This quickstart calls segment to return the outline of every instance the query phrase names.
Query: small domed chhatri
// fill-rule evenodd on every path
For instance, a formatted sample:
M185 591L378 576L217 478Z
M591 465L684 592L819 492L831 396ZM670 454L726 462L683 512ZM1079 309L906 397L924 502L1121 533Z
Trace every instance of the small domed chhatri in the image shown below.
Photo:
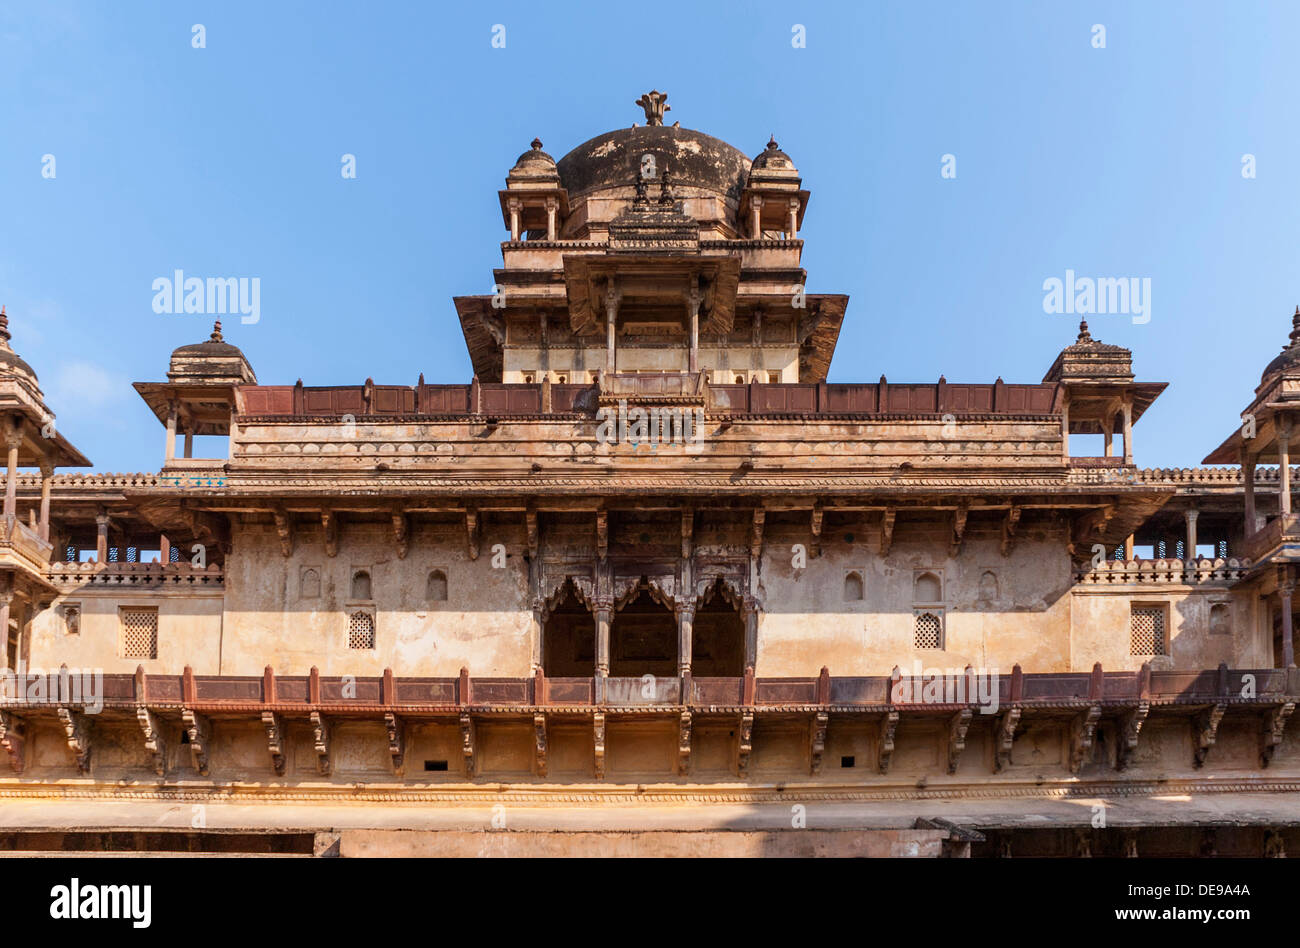
M11 334L8 327L8 318L4 306L0 306L0 375L9 375L21 378L28 382L35 388L38 395L40 394L36 373L12 348L10 344Z
M1284 371L1295 369L1300 366L1300 305L1298 305L1292 318L1292 328L1287 345L1283 346L1281 353L1268 363L1261 376L1261 385L1267 382L1271 376Z

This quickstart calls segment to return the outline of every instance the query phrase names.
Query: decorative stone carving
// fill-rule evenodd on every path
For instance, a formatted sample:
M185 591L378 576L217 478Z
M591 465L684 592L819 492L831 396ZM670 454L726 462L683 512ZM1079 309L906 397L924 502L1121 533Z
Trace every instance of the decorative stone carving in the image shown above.
M814 775L820 774L822 770L829 716L827 712L816 712L812 719L810 733L810 772Z
M535 745L535 754L536 772L538 776L547 777L548 769L548 740L545 714L536 712L533 716L533 722Z
M1118 770L1124 770L1129 766L1137 750L1140 731L1149 712L1149 702L1143 700L1134 708L1121 714L1119 730L1116 765Z
M1070 771L1077 774L1093 748L1096 728L1101 715L1101 705L1091 705L1083 712L1075 716L1071 724L1070 737Z
M26 725L24 721L12 712L0 710L0 744L4 749L9 759L11 768L17 773L22 773L25 767Z
M1262 718L1260 760L1261 767L1268 767L1278 746L1281 745L1286 722L1295 709L1295 703L1289 701L1265 711Z
M313 733L313 745L317 758L318 772L323 776L329 776L331 772L330 744L331 732L329 721L318 711L311 711L309 718Z
M997 715L994 728L994 771L1000 773L1010 765L1015 734L1018 727L1022 712L1021 708L1017 706L1011 706Z
M280 714L270 711L262 711L261 718L266 733L268 749L271 757L274 773L278 776L283 776L286 768L286 760L284 722Z
M883 715L879 725L879 740L878 769L881 774L888 774L895 748L895 737L900 716L898 711L890 710Z
M956 773L960 756L965 747L967 733L973 712L972 708L962 708L953 715L949 722L947 748L947 771L950 775Z
M881 533L879 547L879 555L884 556L888 556L892 544L893 532L897 513L896 509L891 507L886 510L883 515Z
M153 711L142 705L137 707L136 712L137 720L142 731L146 750L150 755L155 773L160 776L164 776L166 772L167 759L162 720Z
M593 716L594 768L596 779L604 779L606 772L606 725L604 712L596 712Z
M393 712L384 712L384 720L387 736L388 748L394 772L399 775L403 773L405 758L405 721Z
M679 775L685 776L689 773L692 742L692 715L690 711L682 711L679 716L678 739L678 753L677 770Z
M89 774L91 749L91 722L84 713L75 709L61 706L57 708L58 719L63 727L68 747L72 750L79 773L85 775Z
M748 777L748 770L752 748L752 736L754 716L752 711L745 711L741 713L737 735L737 753L736 766L738 775L743 779Z
M200 775L207 776L209 772L209 753L211 737L211 724L206 716L187 708L182 710L182 722L188 736L193 766Z
M459 716L459 724L462 753L467 775L472 778L476 771L476 756L477 746L475 725L471 715L467 712L462 712Z
M1216 704L1197 713L1193 718L1192 722L1194 746L1194 767L1202 768L1209 750L1216 742L1218 727L1226 711L1226 704Z

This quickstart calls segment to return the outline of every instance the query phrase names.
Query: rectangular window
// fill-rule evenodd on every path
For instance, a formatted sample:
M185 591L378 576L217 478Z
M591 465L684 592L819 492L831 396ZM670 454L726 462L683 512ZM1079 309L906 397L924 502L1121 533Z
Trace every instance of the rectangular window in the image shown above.
M777 384L781 383L781 372L768 372L768 384Z
M1130 654L1136 656L1162 656L1168 654L1166 635L1166 611L1162 605L1147 606L1132 605L1131 610L1131 631Z
M158 614L156 608L124 608L120 610L121 634L121 656L130 659L157 659L157 649Z

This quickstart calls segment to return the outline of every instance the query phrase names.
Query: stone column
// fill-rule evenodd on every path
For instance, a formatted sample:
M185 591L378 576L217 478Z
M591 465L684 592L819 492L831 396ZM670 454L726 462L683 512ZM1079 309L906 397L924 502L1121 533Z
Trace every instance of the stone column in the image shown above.
M1281 415L1278 420L1279 485L1279 510L1282 516L1289 516L1292 512L1289 462L1289 443L1292 432L1292 422L1290 417L1286 415Z
M792 240L797 238L799 201L797 198L789 198L789 204L787 234L787 238Z
M616 338L616 324L619 301L618 291L612 278L608 285L605 298L607 325L607 341L606 372L613 375L616 370L616 356L615 352Z
M1279 594L1281 606L1281 624L1283 655L1283 663L1285 667L1290 668L1296 667L1294 649L1292 608L1296 581L1289 568L1283 568L1287 570L1285 577L1279 585Z
M1124 457L1125 466L1133 464L1132 435L1132 404L1131 397L1125 397L1122 407L1123 419Z
M699 311L702 300L702 296L697 283L693 283L687 298L687 303L690 320L690 342L688 366L688 372L693 373L698 372L699 322Z
M170 461L174 459L178 416L178 405L174 400L169 403L166 424L166 435L165 460Z
M42 460L40 464L41 480L41 493L39 519L39 534L42 540L49 541L50 534L49 523L51 487L51 481L54 471L54 463L48 458Z
M751 598L746 600L744 613L745 631L743 669L756 668L758 609L756 601Z
M612 602L597 602L594 610L596 629L596 677L601 678L608 677L610 665L610 634L612 611Z
M546 200L546 206L548 222L547 225L547 240L552 241L557 240L557 223L558 199L554 197L548 197Z
M1108 458L1114 456L1113 449L1114 415L1110 413L1102 419L1102 424L1104 440L1104 456Z
M1195 509L1190 509L1185 513L1186 525L1185 560L1192 561L1197 559L1196 551L1197 545L1197 520L1200 512Z
M1069 441L1069 394L1067 390L1064 398L1062 408L1062 454L1064 463L1068 465L1070 456Z
M1257 530L1257 517L1255 495L1255 458L1243 449L1243 461L1242 468L1244 488L1245 516L1244 538L1249 539Z
M193 432L187 429L184 433L184 441L183 456L188 459L193 457Z
M520 239L520 220L521 200L518 198L507 198L507 206L509 211L510 221L511 241L517 241Z
M170 562L170 553L171 547L169 538L165 534L160 536L159 550L160 554L160 564L166 564Z
M679 675L683 676L690 673L692 664L693 622L695 614L695 604L681 605L677 612L678 624L678 657Z
M97 563L102 564L106 563L108 559L108 530L110 519L106 512L102 511L96 515L97 534L96 549L96 557Z
M763 202L762 198L754 195L751 199L751 237L758 240L761 236L761 210Z
M13 594L12 587L7 584L4 588L0 590L0 635L3 639L4 654L6 667L16 669L18 656L16 648L13 655L9 650L9 627Z
M5 439L8 450L7 460L6 487L4 506L4 514L7 529L11 528L16 516L16 485L19 461L19 450L22 441L21 420L13 415L9 420L5 432Z

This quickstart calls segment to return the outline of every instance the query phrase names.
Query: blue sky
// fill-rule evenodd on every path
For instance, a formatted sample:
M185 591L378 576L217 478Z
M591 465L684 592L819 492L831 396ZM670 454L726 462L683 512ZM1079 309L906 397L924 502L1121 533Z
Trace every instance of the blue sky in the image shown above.
M1103 314L1089 320L1094 337L1132 347L1138 378L1172 384L1135 430L1136 461L1143 466L1193 466L1235 427L1265 364L1285 341L1300 292L1300 101L1296 91L1300 3L505 3L151 2L11 3L0 9L0 288L18 352L35 367L61 430L103 470L157 470L163 431L129 383L163 379L171 348L208 337L210 316L154 314L152 280L173 273L261 278L261 321L251 326L226 318L227 339L244 348L263 383L338 384L468 380L471 371L450 297L489 291L503 233L496 194L510 165L536 135L557 158L596 133L644 119L632 102L652 86L669 92L670 118L757 153L773 133L813 192L802 235L810 290L851 295L830 380L1036 381L1076 333L1077 317L1043 313L1043 280L1066 275L1150 278L1150 322ZM342 154L356 155L356 179L340 176ZM942 155L956 156L956 178L940 177ZM207 48L192 48L192 25L204 24ZM791 46L793 24L806 27L806 49ZM505 25L505 49L491 47L493 25ZM1256 178L1242 177L1244 154L1255 155ZM1093 48L1093 24L1105 26L1105 49ZM55 155L55 178L41 177L45 154Z

